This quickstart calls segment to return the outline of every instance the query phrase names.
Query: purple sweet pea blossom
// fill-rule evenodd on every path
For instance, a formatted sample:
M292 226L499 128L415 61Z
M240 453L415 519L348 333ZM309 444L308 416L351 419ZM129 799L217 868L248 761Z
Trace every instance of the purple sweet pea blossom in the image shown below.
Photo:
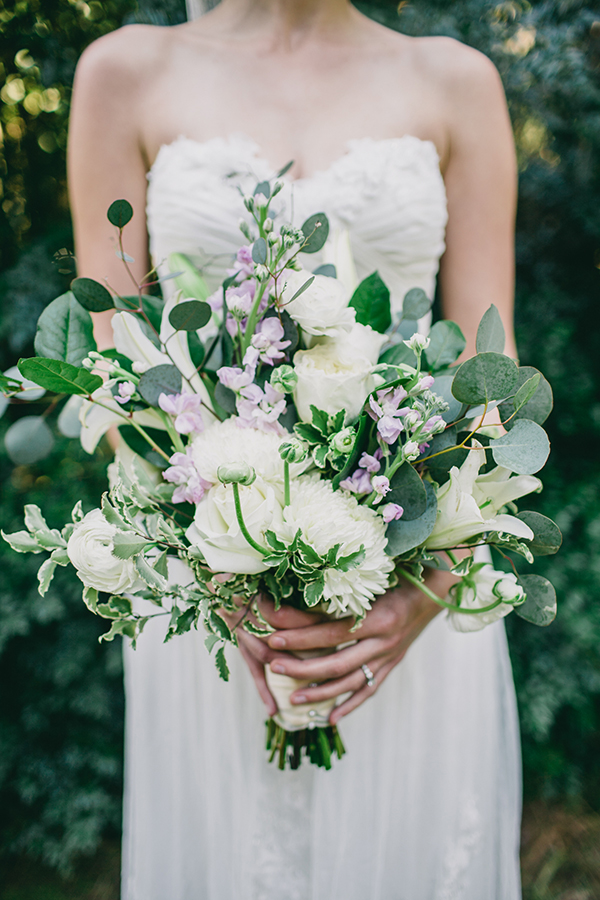
M419 378L417 384L411 393L411 394L418 393L427 390L431 389L433 385L435 380L433 376L429 375L426 375Z
M428 419L423 427L423 433L430 435L445 430L446 424L442 416L440 415L435 415Z
M115 401L122 405L130 401L132 396L136 390L136 385L130 381L120 382L118 389L118 395L114 396Z
M424 453L430 446L430 444L426 442L419 444L418 448L419 452L420 455Z
M372 486L374 491L382 497L386 495L391 489L389 479L385 476L376 475L372 479Z
M398 409L399 405L407 396L405 389L401 387L378 391L376 395L377 400L371 396L369 400L370 409L368 411L372 418L375 419L385 416L394 416L399 414Z
M389 415L385 415L378 421L377 430L382 440L389 445L393 444L398 438L400 434L404 429L404 424L400 418Z
M366 469L367 472L371 473L375 473L379 472L381 465L380 461L382 457L382 451L378 448L374 455L370 455L365 452L363 452L358 464L360 468Z
M403 514L404 510L400 505L393 503L389 503L381 509L382 516L383 520L386 524L394 520L400 519Z
M226 273L229 276L238 275L238 281L253 275L254 269L251 246L244 244L238 251L232 268L228 269Z
M259 356L259 352L254 347L249 347L244 356L244 369L237 367L221 367L217 372L217 376L222 384L237 393L253 383Z
M172 498L173 503L188 502L196 504L201 501L206 490L212 487L211 483L201 478L198 473L191 457L191 447L188 447L185 453L180 452L174 453L170 459L171 466L163 471L163 478L167 481L177 485Z
M174 426L179 434L189 434L193 432L200 432L204 429L204 425L200 410L202 402L200 395L190 393L170 394L160 393L158 402L161 409L174 417Z
M226 304L229 311L238 319L245 317L249 314L254 300L255 292L255 285L254 281L247 281L238 286L230 287L226 292Z
M357 469L350 478L345 479L340 482L340 487L344 490L357 494L370 494L372 491L372 484L369 472L362 469Z
M250 427L265 431L274 431L279 434L284 432L278 421L279 417L286 411L285 395L274 388L269 382L265 382L264 390L255 384L251 384L246 387L242 388L236 402L238 417L237 423L241 427Z
M274 361L282 359L285 355L282 351L292 344L290 340L281 340L284 336L284 330L282 324L276 316L272 316L262 320L256 332L251 339L252 346L259 351L261 361L269 365L273 365Z

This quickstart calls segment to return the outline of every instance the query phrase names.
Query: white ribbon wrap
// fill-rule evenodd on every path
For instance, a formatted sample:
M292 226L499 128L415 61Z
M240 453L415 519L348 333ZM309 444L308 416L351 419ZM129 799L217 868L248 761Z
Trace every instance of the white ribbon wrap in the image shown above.
M300 731L312 725L316 727L325 727L329 725L329 716L336 704L337 697L322 701L303 704L291 704L290 700L291 694L314 683L313 679L297 679L287 675L272 672L268 665L265 670L267 684L278 706L278 711L273 717L274 721L288 732ZM297 652L296 656L303 659L314 658L328 655L334 651L328 650Z

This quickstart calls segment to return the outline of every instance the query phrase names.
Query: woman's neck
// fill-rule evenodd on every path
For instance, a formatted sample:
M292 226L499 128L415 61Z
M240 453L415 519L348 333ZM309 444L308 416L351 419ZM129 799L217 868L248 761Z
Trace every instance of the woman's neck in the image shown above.
M306 39L339 37L356 27L357 13L348 0L221 0L218 6L203 20L206 26L210 25L217 30L243 34L246 39L255 35L276 43L279 47L286 46L290 49L303 43Z

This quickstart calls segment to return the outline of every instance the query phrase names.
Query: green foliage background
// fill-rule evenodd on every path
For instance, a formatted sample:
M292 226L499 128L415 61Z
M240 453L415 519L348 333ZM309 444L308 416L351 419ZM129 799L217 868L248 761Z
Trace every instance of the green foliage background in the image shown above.
M600 362L600 58L600 10L579 0L452 0L414 0L399 5L381 0L357 4L370 15L409 34L449 34L491 55L503 76L515 129L521 173L518 231L517 332L522 362L540 367L554 385L556 409L548 424L554 450L537 507L560 523L566 542L560 555L537 564L559 589L559 619L543 632L513 616L507 621L521 713L527 796L584 797L600 809L600 607L598 601L600 582L600 474L596 447L600 434L600 402L597 391ZM16 555L0 543L0 858L25 850L66 871L77 854L93 851L103 833L120 829L122 701L120 646L96 643L102 625L84 609L75 577L61 571L45 600L36 595L36 559ZM30 350L37 316L46 303L62 291L70 276L70 228L65 181L65 148L71 82L77 58L88 42L128 21L172 24L184 19L180 0L152 0L137 8L132 0L22 0L0 4L0 180L0 368L5 369ZM106 457L89 458L73 443L60 438L50 459L32 467L12 466L0 447L0 521L5 530L17 529L24 501L39 503L54 526L79 498L91 507L103 486ZM0 423L2 431L28 408L13 405Z

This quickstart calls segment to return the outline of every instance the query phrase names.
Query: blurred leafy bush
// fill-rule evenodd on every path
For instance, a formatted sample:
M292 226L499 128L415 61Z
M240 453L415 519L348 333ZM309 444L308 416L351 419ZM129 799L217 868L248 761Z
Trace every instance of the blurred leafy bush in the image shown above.
M522 362L540 367L554 385L556 408L548 424L554 451L537 508L558 521L566 535L562 553L537 564L559 589L559 617L544 632L510 616L508 623L522 719L527 793L546 796L584 795L600 808L600 611L596 599L600 593L600 475L596 450L599 433L600 318L597 311L600 284L600 12L581 0L410 0L367 0L356 5L373 17L413 35L446 34L473 45L493 58L503 76L513 119L520 163L520 202L518 222L517 330ZM104 830L119 828L122 725L121 669L118 645L97 645L98 623L83 607L75 577L64 572L43 601L36 593L34 559L16 556L0 543L0 684L0 845L4 853L27 850L64 869L77 854L93 850ZM148 0L136 7L133 0L21 0L0 6L0 118L3 140L0 146L0 368L5 369L30 350L37 315L46 303L63 290L72 270L64 164L70 87L77 56L90 41L129 20L171 25L184 19L182 0ZM50 522L60 521L79 497L90 507L103 487L106 458L89 459L74 443L59 439L52 457L37 466L12 468L0 448L0 520L5 530L16 528L25 499L42 505ZM3 428L24 410L13 405L2 422Z

